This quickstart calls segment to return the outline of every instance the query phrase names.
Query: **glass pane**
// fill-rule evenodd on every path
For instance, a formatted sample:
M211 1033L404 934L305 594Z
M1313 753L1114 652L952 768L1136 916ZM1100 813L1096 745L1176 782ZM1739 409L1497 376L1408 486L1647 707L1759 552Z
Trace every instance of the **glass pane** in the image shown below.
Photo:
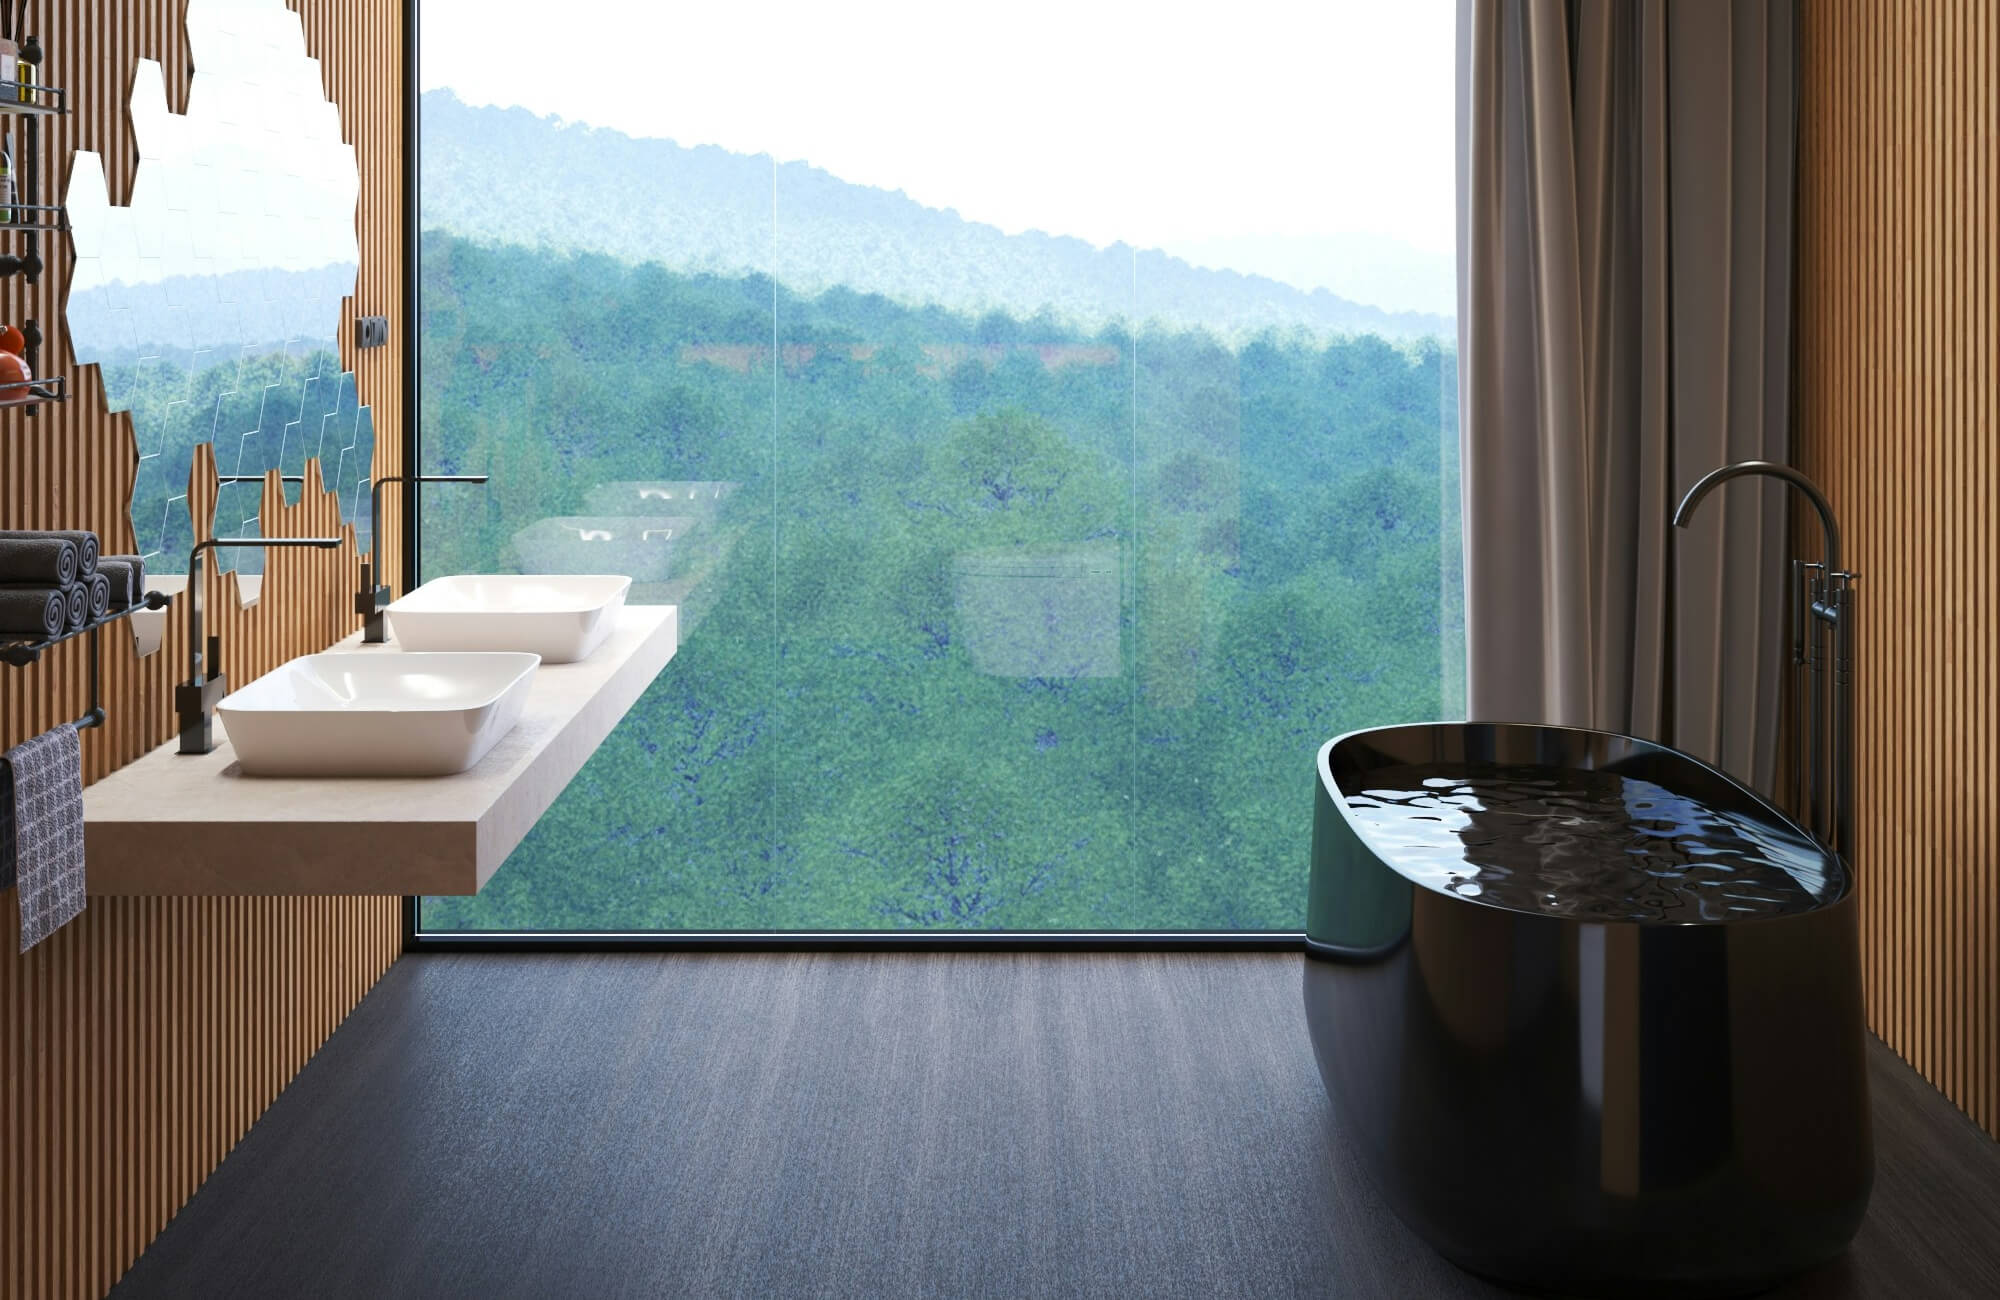
M1061 323L1054 304L1090 292L1089 274L1048 277L1014 310L953 311L954 287L977 280L989 256L977 234L962 247L888 249L911 238L890 215L854 211L854 195L821 172L793 163L777 170L779 309L778 449L778 861L785 886L769 918L777 928L1056 930L1130 927L1132 685L1128 628L1130 370L1123 315ZM873 240L884 252L856 257Z
M684 262L628 262L584 253L553 256L529 245L484 243L441 224L424 232L423 453L426 473L489 473L489 486L426 485L423 500L424 573L621 573L633 578L630 603L679 605L681 646L670 665L478 897L424 900L426 928L474 931L758 928L773 874L772 304L769 159L749 159L736 175L706 188L704 201L735 230L741 264L713 269ZM488 124L434 94L425 102L425 139L455 138L454 113L473 118L464 135L476 140ZM425 208L448 222L465 177L428 161ZM611 208L603 193L602 220L643 222L649 212Z
M425 931L1294 931L1302 927L1314 751L1342 730L1462 712L1451 230L1451 16L1367 4L1248 8L1186 31L1127 5L1020 3L1004 25L881 0L856 13L805 4L654 19L604 0L577 0L582 26L624 33L591 78L520 77L509 62L510 3L425 0L423 451L430 472L491 472L492 486L424 489L424 572L624 572L634 602L679 605L683 646L652 689L477 899L424 899Z

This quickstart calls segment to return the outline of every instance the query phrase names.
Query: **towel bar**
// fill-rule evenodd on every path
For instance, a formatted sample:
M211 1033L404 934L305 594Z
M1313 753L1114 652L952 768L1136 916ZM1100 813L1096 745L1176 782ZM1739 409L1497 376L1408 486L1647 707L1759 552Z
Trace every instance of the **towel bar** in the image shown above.
M106 625L126 618L142 609L159 611L170 603L171 597L156 591L146 592L142 600L73 631L51 638L37 639L0 637L0 662L15 666L25 666L36 662L44 651L56 645L87 633L91 636L89 663L89 709L72 723L80 730L101 726L108 716L101 704L99 631ZM14 844L12 771L8 765L0 762L0 890L12 886L16 876Z

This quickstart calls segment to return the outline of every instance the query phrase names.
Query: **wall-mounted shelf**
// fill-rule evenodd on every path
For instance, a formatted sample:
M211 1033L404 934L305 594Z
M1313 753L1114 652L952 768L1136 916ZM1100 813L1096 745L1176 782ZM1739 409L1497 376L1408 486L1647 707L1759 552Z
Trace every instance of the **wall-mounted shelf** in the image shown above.
M37 661L42 653L56 645L99 630L108 625L124 620L141 611L165 609L172 598L158 591L149 591L137 602L125 609L112 612L81 627L51 638L35 638L14 634L0 633L0 661L14 666L27 666Z
M0 383L0 408L11 407L28 407L67 400L66 377L58 375L34 380Z
M69 97L63 88L38 84L25 85L19 80L0 80L0 114L22 116L18 152L14 157L16 181L8 221L26 236L0 262L0 273L21 276L30 287L38 283L45 268L40 237L69 234L67 215L62 205L42 204L40 119L68 114ZM38 406L67 399L63 376L41 377L0 385L0 406L23 408L22 420L34 420ZM43 336L38 322L30 318L20 325L26 340L24 360L29 374L38 374ZM17 29L24 18L15 18Z
M70 230L65 207L58 205L17 203L10 205L0 205L0 209L11 212L11 217L0 224L0 231L11 230L30 231L54 234L67 234Z
M0 81L0 114L24 115L15 167L14 203L3 205L10 217L0 227L12 226L28 234L24 253L4 259L10 264L0 268L7 274L23 274L29 284L37 283L44 268L38 236L68 234L70 229L64 206L41 203L41 159L39 118L64 114L67 110L65 92L55 88L34 87L40 99L34 104L19 103L20 83ZM30 365L34 363L31 346Z
M21 102L22 84L16 81L0 81L0 113L36 117L58 116L68 114L68 99L66 91L61 88L35 84L25 88L34 98L34 102Z

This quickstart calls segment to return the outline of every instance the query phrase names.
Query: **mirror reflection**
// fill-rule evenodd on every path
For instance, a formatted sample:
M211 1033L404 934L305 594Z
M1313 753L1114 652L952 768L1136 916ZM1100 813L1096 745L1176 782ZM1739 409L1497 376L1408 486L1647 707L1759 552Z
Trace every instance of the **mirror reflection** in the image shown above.
M184 115L170 112L161 64L140 60L129 100L140 160L128 205L112 205L100 156L77 152L66 195L76 258L66 316L78 362L98 365L109 406L130 413L140 461L131 508L139 552L169 573L183 560L195 537L187 486L196 445L212 441L220 476L302 475L313 458L366 552L374 426L339 355L344 298L353 292L360 263L355 220L360 181L353 147L342 140L338 107L325 98L319 61L307 55L300 19L279 0L189 0L186 19L195 69ZM262 484L224 483L211 522L216 532L258 536ZM216 552L218 568L261 574L264 551ZM285 484L286 500L297 502L300 485Z

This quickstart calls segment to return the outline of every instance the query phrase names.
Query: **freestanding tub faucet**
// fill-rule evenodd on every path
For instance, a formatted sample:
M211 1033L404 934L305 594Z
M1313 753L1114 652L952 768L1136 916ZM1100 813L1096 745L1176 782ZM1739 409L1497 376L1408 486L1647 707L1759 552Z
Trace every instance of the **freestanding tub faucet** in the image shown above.
M211 538L195 544L190 553L187 592L189 615L190 678L175 687L175 703L180 726L179 754L206 754L213 751L213 706L229 691L221 665L219 637L208 637L204 658L202 555L209 549L243 547L247 548L310 547L329 549L341 544L338 537L283 538L279 537L243 537L235 538Z
M1802 730L1796 773L1797 807L1808 830L1851 865L1854 848L1853 644L1855 639L1854 574L1840 567L1840 528L1829 503L1817 486L1797 469L1774 462L1751 460L1722 466L1701 477L1685 495L1673 515L1674 526L1686 529L1697 506L1710 491L1732 478L1755 475L1779 478L1799 490L1815 508L1823 534L1822 556L1818 562L1793 561L1791 595L1795 717ZM1822 735L1826 695L1826 634L1832 635L1831 738Z
M363 643L379 644L385 641L383 611L393 598L393 591L387 583L380 581L376 559L379 555L379 521L381 517L381 491L384 485L392 483L464 483L483 484L489 481L489 475L399 475L377 477L371 491L371 556L361 564L359 588L355 598L355 612L364 618Z

